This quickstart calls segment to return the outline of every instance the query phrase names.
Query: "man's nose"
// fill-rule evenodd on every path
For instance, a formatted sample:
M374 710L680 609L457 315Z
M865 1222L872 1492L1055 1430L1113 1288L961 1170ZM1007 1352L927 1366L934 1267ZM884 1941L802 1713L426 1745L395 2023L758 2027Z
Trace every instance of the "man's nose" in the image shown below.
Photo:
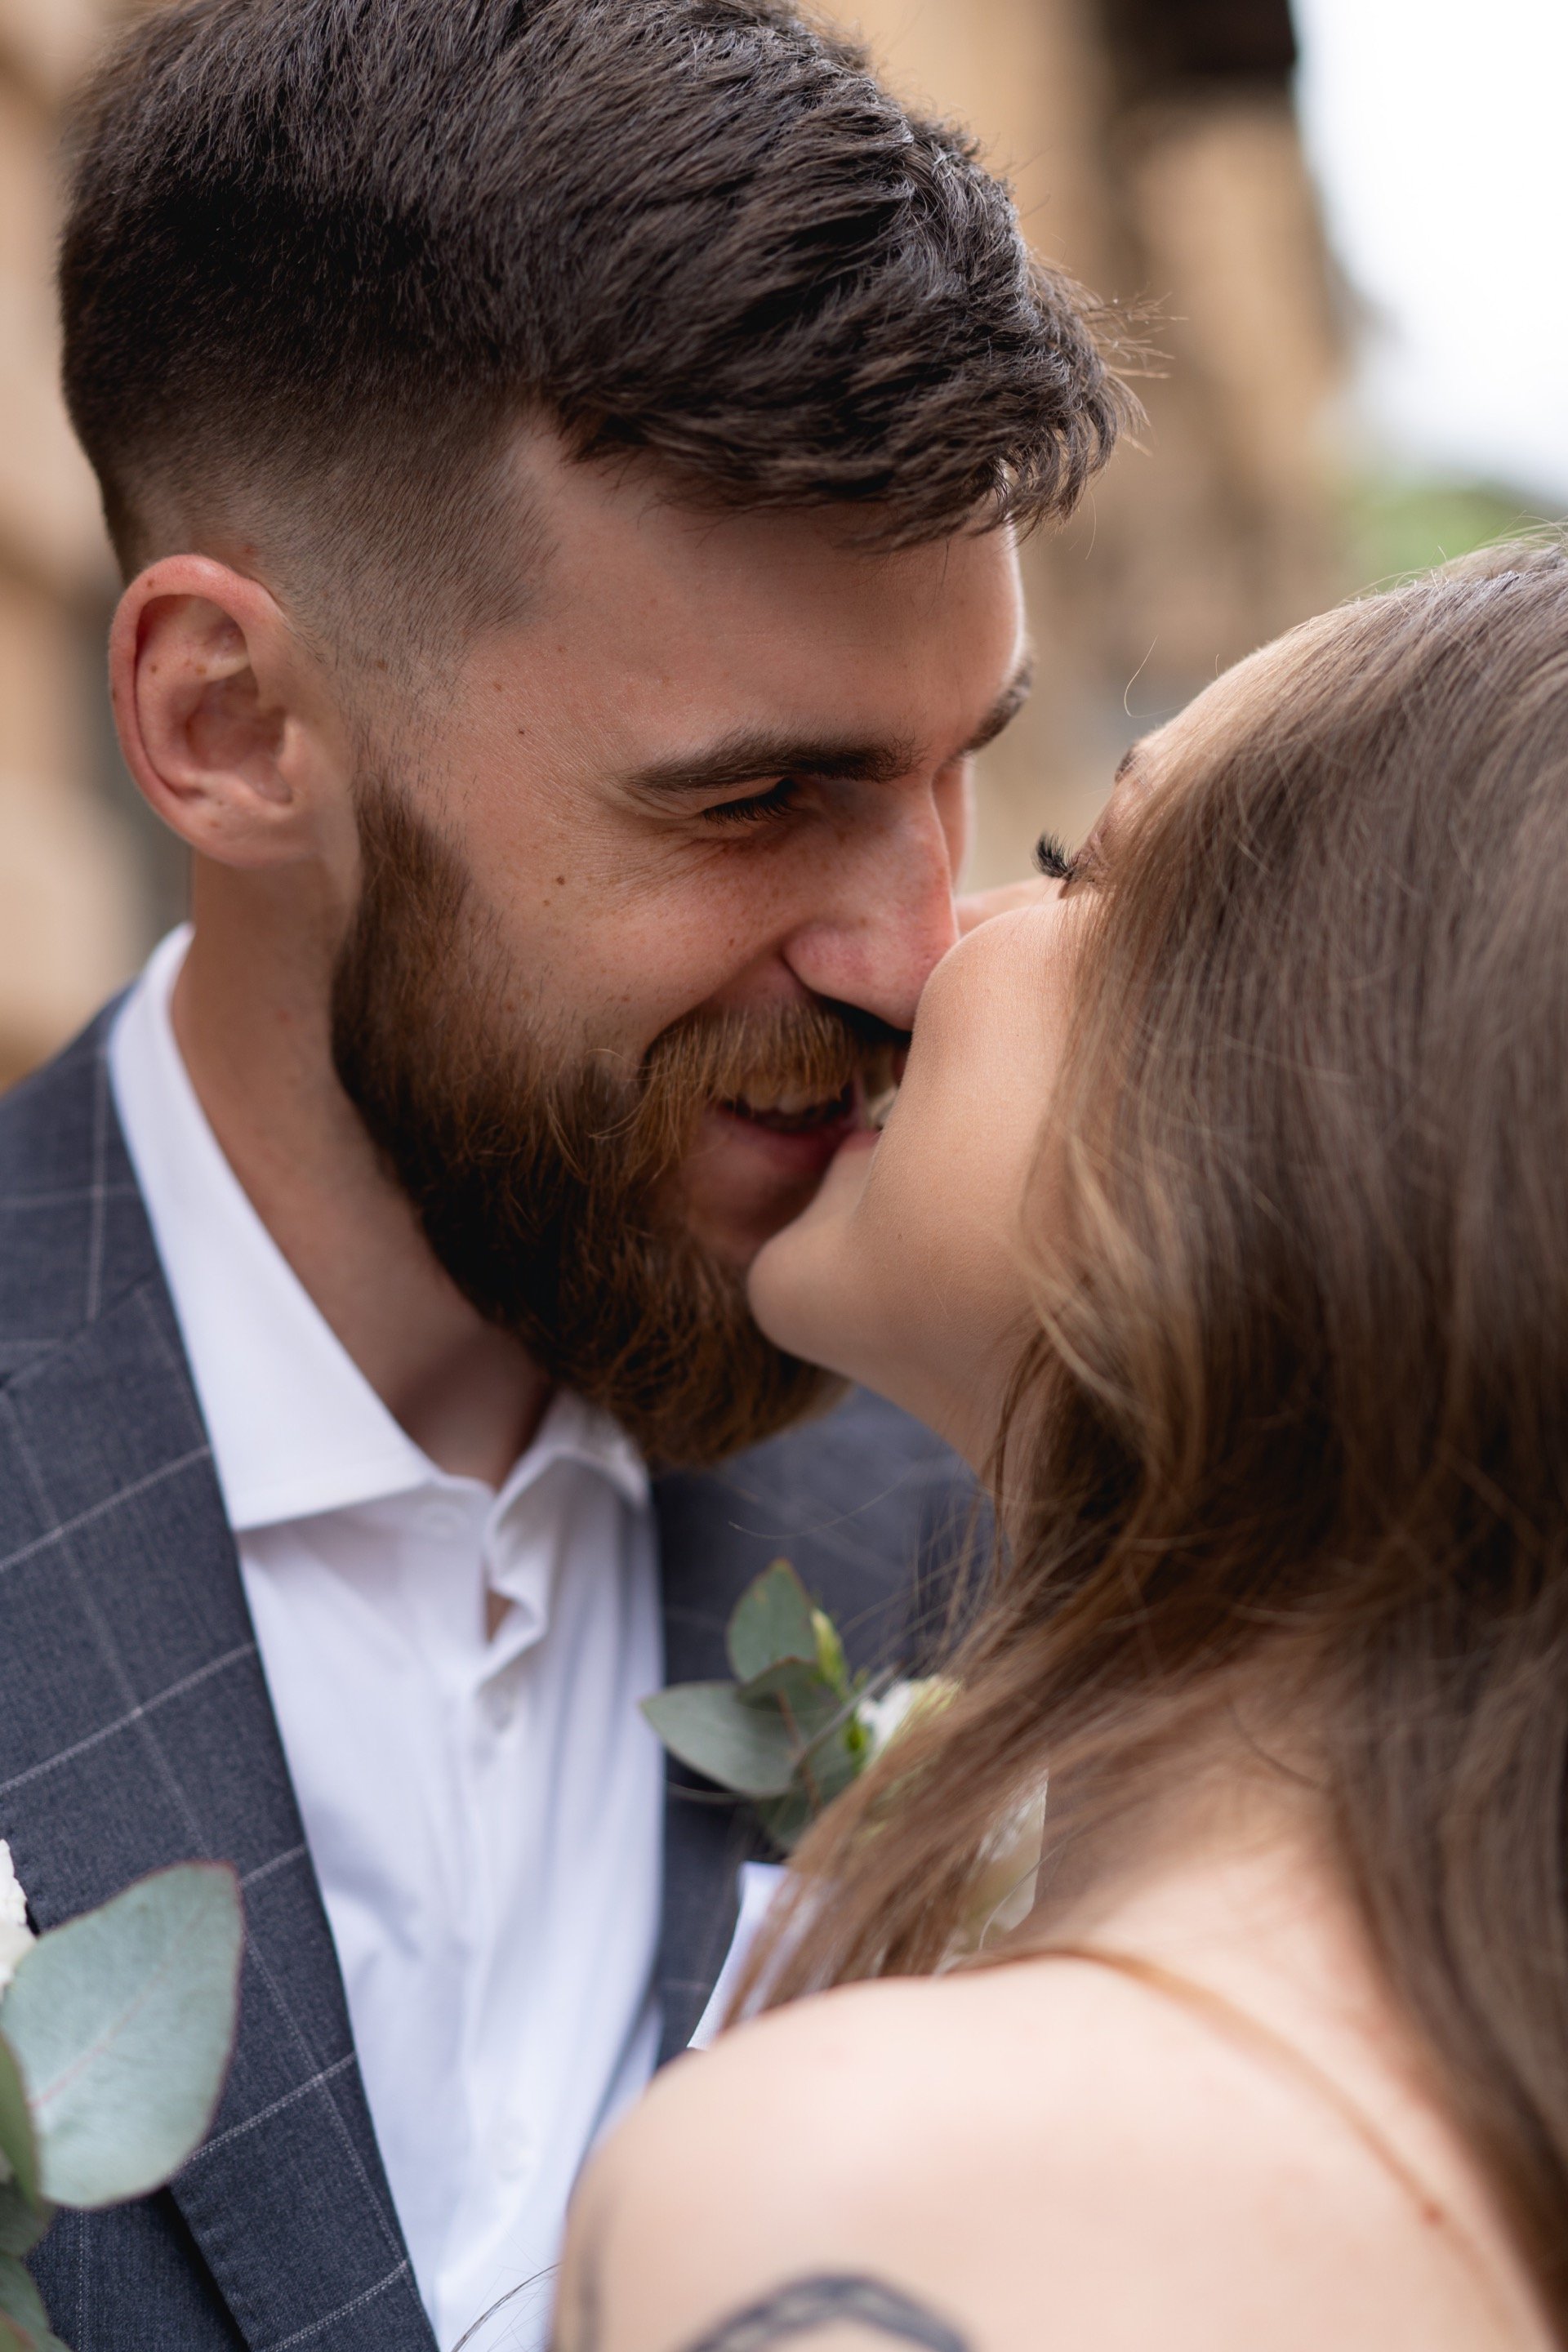
M894 1028L908 1030L929 972L957 939L954 900L956 845L933 802L924 799L866 839L846 841L832 862L829 902L816 895L810 913L786 940L784 958L807 991L873 1013Z

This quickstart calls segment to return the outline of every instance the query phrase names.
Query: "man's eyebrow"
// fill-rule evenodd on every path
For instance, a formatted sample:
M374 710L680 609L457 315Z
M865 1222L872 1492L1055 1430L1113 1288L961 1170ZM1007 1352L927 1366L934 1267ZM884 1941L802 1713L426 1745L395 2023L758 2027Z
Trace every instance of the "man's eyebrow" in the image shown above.
M768 777L790 775L848 782L889 782L909 773L921 761L921 748L906 738L858 740L847 738L803 739L763 730L732 735L704 751L661 761L638 770L626 780L630 790L656 796L695 795L733 788ZM980 750L998 736L1026 700L1032 682L1032 664L1025 661L962 751L964 755Z
M626 781L631 790L654 795L671 796L722 791L767 778L793 774L853 782L888 782L907 772L918 758L914 746L901 740L858 741L848 739L800 739L768 731L732 734L707 751L655 762L636 772Z
M1032 656L1026 656L977 730L964 748L966 753L976 753L995 740L1018 714L1028 698L1034 684L1034 664Z

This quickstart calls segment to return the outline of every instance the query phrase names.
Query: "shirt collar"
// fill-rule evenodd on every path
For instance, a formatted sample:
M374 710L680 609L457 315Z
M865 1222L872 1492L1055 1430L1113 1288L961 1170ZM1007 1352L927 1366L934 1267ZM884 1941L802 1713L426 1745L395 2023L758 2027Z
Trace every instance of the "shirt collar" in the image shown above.
M174 1034L170 999L191 938L187 925L163 940L121 1009L110 1045L110 1071L117 1108L182 1331L230 1525L237 1533L392 1496L447 1478L395 1421L317 1308L244 1192L202 1110ZM570 1458L599 1470L634 1506L648 1500L647 1468L623 1432L604 1413L565 1392L557 1395L497 1499L502 1507L557 1459Z
M498 1512L560 1460L598 1471L634 1507L645 1507L650 1499L651 1483L646 1464L628 1436L610 1416L569 1391L555 1391L534 1436L501 1488L497 1499Z

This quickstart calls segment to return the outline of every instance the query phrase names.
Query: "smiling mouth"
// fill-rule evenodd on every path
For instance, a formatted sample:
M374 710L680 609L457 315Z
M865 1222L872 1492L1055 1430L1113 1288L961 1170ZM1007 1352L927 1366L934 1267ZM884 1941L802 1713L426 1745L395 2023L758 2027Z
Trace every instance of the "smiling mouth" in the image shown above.
M766 1101L740 1097L721 1100L716 1107L731 1117L779 1135L811 1135L858 1122L863 1097L858 1083L852 1082L833 1097L813 1098L789 1093Z
M867 1128L880 1130L898 1095L908 1053L901 1049L890 1054L877 1071L858 1076L831 1097L813 1097L799 1090L721 1099L714 1108L731 1117L780 1136L805 1136Z

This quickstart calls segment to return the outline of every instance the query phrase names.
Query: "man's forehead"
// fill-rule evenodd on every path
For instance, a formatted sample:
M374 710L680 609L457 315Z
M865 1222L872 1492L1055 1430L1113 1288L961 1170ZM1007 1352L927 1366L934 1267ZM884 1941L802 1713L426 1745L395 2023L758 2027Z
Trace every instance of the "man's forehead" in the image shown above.
M560 614L584 603L617 606L623 618L665 621L667 600L682 599L707 607L703 621L710 626L785 607L797 599L823 609L826 627L859 610L886 623L889 606L898 606L902 624L939 624L954 608L1016 591L1016 551L1010 530L964 530L944 539L900 546L876 543L876 509L853 503L751 508L696 499L690 483L667 463L636 451L584 461L572 456L554 431L542 425L521 434L508 458L519 510L536 564L540 610Z
M822 772L903 772L991 740L1015 713L1027 689L1023 606L1015 549L1003 530L880 555L868 551L850 513L712 514L681 505L662 467L578 464L542 439L520 455L525 496L539 496L543 556L535 594L500 657L522 698L589 715L614 769L716 762L756 772L744 745L754 740L767 766L796 748Z

